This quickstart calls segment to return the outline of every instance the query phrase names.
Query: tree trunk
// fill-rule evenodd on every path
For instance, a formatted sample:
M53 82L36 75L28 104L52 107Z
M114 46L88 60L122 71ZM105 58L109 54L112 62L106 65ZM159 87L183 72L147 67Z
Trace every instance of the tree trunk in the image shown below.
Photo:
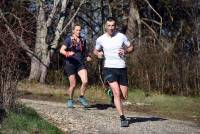
M130 0L130 9L128 19L128 23L127 27L126 34L128 37L132 45L134 45L134 50L135 48L133 55L132 53L131 58L133 62L133 63L137 63L138 59L137 56L139 53L139 48L141 44L140 37L141 39L141 25L140 18L138 10L136 3L136 1L134 0Z
M139 25L141 25L140 18L137 6L135 0L131 0L130 3L130 7L129 16L127 29L126 34L132 42L137 35L138 35L138 44L136 45L140 45L141 30L141 26Z
M44 83L46 78L47 72L48 66L49 68L50 60L50 56L48 51L47 53L43 54L42 59L42 63L40 65L41 73L40 78L40 82L43 83Z
M31 63L31 69L29 77L29 80L37 80L42 83L46 82L45 81L46 76L47 74L47 70L49 66L50 61L49 54L47 55L44 54L42 59L41 60L41 61L34 57L32 58Z
M2 86L4 86L3 95L3 104L2 108L7 109L7 110L10 109L14 108L15 104L16 97L16 93L17 81L13 81L9 80L8 81L4 81L4 85Z
M31 69L29 77L29 80L36 80L42 82L42 83L45 82L46 75L47 73L47 69L49 65L49 59L48 48L48 44L46 43L47 29L45 18L45 14L44 10L41 5L39 8L39 14L37 20L37 31L36 40L35 49L34 51L37 56L37 59L36 57L32 57L31 62Z
M16 92L17 87L17 83L18 75L16 71L15 66L16 65L14 59L12 59L4 58L6 59L1 61L0 74L0 110L2 109L9 110L13 108L14 108L17 95ZM2 55L0 57L3 58ZM8 64L5 62L9 62ZM1 114L0 116L1 118ZM13 64L10 64L11 63Z
M33 57L32 56L31 63L31 70L29 76L29 80L35 80L33 79L38 80L40 76L40 72L39 68L40 66L40 62L37 58Z
M62 33L64 21L66 17L61 15L57 25L55 33L55 37L53 41L51 42L50 46L52 49L52 51L47 48L49 48L49 44L46 43L47 34L47 27L51 25L52 21L52 17L56 10L57 6L59 2L58 1L54 3L54 6L51 14L47 20L46 22L46 19L45 12L41 3L40 4L39 8L39 12L37 20L37 29L36 42L35 49L34 51L38 58L39 59L33 58L32 57L31 66L31 71L29 76L29 80L37 80L42 83L44 83L47 74L47 70L49 66L50 62L50 56L53 55L54 51L53 50L57 48L59 39ZM65 12L68 1L67 0L63 0L61 8L60 13L64 13ZM82 1L81 4L82 5L84 1Z
M38 80L39 82L44 83L45 81L46 76L48 67L49 67L50 61L50 56L48 51L47 48L45 49L41 49L42 53L41 51L42 56L40 57L42 57L41 60L38 59L34 57L32 57L31 62L31 72L30 70L29 80ZM41 44L39 45L46 46L42 44Z

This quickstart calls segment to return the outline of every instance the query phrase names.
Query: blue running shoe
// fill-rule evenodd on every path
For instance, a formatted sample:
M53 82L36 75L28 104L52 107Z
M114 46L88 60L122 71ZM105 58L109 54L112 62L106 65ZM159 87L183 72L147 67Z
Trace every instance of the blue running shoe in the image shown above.
M74 108L74 103L72 99L68 99L70 100L67 100L67 107L70 108Z
M87 107L88 107L88 103L85 97L79 97L78 99L82 106Z

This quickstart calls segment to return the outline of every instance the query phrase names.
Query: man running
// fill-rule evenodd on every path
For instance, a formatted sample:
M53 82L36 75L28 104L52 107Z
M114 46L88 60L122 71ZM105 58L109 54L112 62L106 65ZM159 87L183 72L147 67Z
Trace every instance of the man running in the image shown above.
M121 33L116 31L116 21L113 17L109 17L106 21L105 27L106 31L107 32L102 35L96 40L96 44L93 53L99 58L105 57L104 67L103 72L105 81L107 81L112 90L114 97L114 103L117 110L120 116L121 123L121 127L128 127L129 123L127 119L125 118L123 109L122 104L122 99L127 99L128 95L128 85L127 70L125 62L125 55L133 51L133 47L130 43L125 35Z

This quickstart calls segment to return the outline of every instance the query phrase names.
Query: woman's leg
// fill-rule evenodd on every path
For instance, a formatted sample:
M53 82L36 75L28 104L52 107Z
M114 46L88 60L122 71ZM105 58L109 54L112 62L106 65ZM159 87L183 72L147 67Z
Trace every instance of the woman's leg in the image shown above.
M67 93L69 95L70 99L73 99L74 90L76 86L76 78L75 74L68 76L69 82L70 83Z
M81 80L82 84L80 90L80 95L83 96L85 95L86 87L87 89L88 79L87 70L85 69L80 69L82 70L78 71L78 74Z

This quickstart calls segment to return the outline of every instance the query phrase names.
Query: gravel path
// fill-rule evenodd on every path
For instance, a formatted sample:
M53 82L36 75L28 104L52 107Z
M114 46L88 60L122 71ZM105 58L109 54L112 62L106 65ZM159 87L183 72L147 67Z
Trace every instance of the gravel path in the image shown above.
M56 125L60 129L71 134L200 134L200 126L194 123L190 122L176 120L159 118L160 117L142 115L134 112L129 112L125 113L130 120L130 127L126 128L121 128L120 125L119 118L115 109L108 107L105 105L93 105L91 108L87 109L82 108L80 105L75 105L76 108L72 109L67 109L65 104L63 103L43 101L37 101L33 100L21 99L20 101L30 107L34 108L40 115Z

